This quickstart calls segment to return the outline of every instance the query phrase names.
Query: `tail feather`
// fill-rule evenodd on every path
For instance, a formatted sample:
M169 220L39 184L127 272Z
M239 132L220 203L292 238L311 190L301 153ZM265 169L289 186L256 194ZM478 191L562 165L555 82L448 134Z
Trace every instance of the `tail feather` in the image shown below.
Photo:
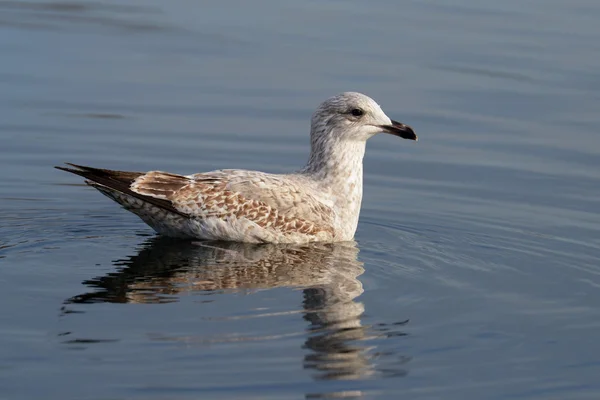
M183 216L188 216L177 209L173 206L172 201L138 193L132 190L131 186L134 181L145 173L138 172L120 171L88 167L70 163L65 163L73 168L59 166L55 166L56 169L72 173L86 178L86 183L103 192L110 191L118 192L138 199L170 212Z
M61 170L69 172L91 179L89 176L105 177L109 177L114 180L118 180L131 184L136 179L140 176L146 174L141 172L133 172L112 170L96 168L69 163L64 163L76 168L71 168L59 166L55 166L55 168Z

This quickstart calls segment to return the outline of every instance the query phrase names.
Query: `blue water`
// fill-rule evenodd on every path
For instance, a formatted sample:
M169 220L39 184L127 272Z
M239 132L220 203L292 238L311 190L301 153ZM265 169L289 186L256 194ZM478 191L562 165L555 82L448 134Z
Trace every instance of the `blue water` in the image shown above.
M222 2L133 1L109 2L4 1L0 6L0 399L296 399L300 398L421 399L595 399L600 397L600 100L600 4L592 0L507 2L443 1ZM307 161L309 117L321 100L348 89L364 92L377 100L389 116L415 127L420 142L412 144L387 135L370 140L365 161L365 197L355 244L286 247L179 243L157 238L145 224L75 178L51 167L66 161L107 168L140 171L159 169L183 174L222 168L241 168L290 173Z

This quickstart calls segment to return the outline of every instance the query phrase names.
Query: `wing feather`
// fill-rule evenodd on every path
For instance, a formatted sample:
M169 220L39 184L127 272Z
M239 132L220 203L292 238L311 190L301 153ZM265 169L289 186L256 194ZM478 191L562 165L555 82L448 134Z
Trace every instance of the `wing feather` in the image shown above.
M59 169L85 177L92 186L99 186L132 196L165 210L185 217L203 219L213 217L224 219L232 217L245 218L264 228L271 228L284 233L294 232L315 235L322 231L333 235L333 223L334 214L331 208L321 202L312 194L301 190L298 184L286 180L281 176L248 171L223 170L186 176L158 171L153 171L145 173L107 170L69 164L76 168L56 167Z
M158 196L149 196L132 190L131 186L135 180L146 174L143 173L102 169L89 167L68 163L66 163L74 168L56 166L55 168L81 176L87 179L86 183L92 186L101 186L133 197L149 203L159 208L183 216L187 216L175 208L169 199Z

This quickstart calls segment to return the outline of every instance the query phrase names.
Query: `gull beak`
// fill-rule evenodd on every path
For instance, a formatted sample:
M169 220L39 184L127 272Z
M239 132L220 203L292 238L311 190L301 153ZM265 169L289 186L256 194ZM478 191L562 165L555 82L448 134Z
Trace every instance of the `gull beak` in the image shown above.
M407 125L397 121L391 120L392 124L390 125L380 125L379 127L386 133L401 137L401 138L413 140L417 141L418 138L414 131L411 127Z

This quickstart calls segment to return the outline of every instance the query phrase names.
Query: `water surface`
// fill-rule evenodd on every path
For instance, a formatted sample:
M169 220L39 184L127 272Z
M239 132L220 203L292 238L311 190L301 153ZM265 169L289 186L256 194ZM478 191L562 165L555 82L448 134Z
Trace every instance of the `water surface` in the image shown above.
M209 5L187 0L129 2L3 1L0 11L0 397L10 399L214 399L265 398L558 399L594 399L600 397L600 177L599 97L600 5L591 0L484 3L472 1L377 2L228 2ZM72 176L51 168L65 161L123 170L163 170L186 173L223 168L244 168L286 173L297 169L307 160L309 117L318 102L347 89L372 95L390 116L413 126L419 135L418 144L383 135L370 140L365 161L365 194L356 243L296 246L262 246L180 243L158 238L142 222Z

